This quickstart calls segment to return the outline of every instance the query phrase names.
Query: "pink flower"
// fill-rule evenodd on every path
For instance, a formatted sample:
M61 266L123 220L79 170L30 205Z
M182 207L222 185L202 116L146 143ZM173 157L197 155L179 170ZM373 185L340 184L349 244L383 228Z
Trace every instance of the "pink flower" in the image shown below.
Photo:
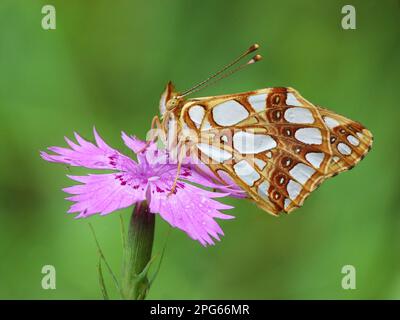
M94 129L95 140L97 145L87 141L75 133L77 144L65 137L70 148L56 147L48 147L54 154L41 152L41 156L45 161L60 163L92 169L111 170L115 172L80 176L67 175L70 179L82 183L62 190L72 195L66 199L75 203L69 208L68 213L79 213L75 218L85 218L95 214L105 215L122 208L130 206L143 201L147 202L152 213L157 213L173 227L177 227L185 232L193 239L198 241L204 246L214 244L213 238L219 240L219 235L223 235L223 231L216 222L214 218L229 219L235 218L219 211L232 208L213 199L228 195L241 196L237 189L218 184L204 174L199 174L191 164L183 164L175 192L169 195L177 170L177 165L170 163L168 151L157 149L156 144L151 144L147 149L141 152L146 143L122 132L122 138L125 143L137 156L137 162L107 145ZM220 190L220 192L212 192L190 184L192 183Z

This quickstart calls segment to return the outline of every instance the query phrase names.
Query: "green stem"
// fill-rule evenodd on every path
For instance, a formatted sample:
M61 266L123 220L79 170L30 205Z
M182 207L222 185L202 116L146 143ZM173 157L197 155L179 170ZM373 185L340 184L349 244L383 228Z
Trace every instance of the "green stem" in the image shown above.
M149 208L146 202L141 202L135 206L130 220L127 243L124 251L123 284L122 293L124 299L130 299L138 300L145 299L149 289L150 283L147 276L147 272L151 262L152 250L154 237L155 221L155 215L149 211Z

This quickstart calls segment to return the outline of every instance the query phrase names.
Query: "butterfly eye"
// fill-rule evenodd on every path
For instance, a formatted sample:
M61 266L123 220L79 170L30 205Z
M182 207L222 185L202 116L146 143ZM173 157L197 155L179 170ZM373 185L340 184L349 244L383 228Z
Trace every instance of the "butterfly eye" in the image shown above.
M172 97L169 101L168 99L166 106L167 110L172 110L178 106L178 104L179 100L175 97Z
M335 136L331 136L330 140L331 144L335 143L335 142L337 138Z
M173 109L175 105L175 101L171 99L171 100L168 101L166 105L167 110L171 110Z

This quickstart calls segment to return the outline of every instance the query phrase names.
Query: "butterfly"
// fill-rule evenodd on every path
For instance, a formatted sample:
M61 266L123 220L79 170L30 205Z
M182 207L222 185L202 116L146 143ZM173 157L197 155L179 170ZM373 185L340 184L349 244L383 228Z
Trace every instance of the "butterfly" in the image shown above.
M161 121L157 116L153 119L152 127L158 127L168 148L178 150L178 176L182 160L190 151L210 169L215 179L227 183L231 180L244 191L247 197L254 202L262 209L274 215L284 212L288 213L303 205L304 200L326 179L353 168L371 150L373 135L363 125L312 103L304 98L295 89L288 87L266 88L242 93L187 99L186 96L247 66L261 60L261 55L256 55L245 64L229 72L222 73L251 52L257 50L259 46L254 44L235 60L213 75L190 89L180 93L176 91L173 84L169 82L161 96L160 103Z

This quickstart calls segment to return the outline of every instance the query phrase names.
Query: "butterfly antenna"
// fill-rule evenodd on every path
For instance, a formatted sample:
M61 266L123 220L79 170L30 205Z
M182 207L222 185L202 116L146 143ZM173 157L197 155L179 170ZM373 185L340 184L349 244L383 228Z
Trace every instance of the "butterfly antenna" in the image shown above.
M256 55L246 63L241 65L234 69L228 72L217 78L213 81L205 83L202 87L193 88L191 91L180 96L183 96L194 93L207 87L212 85L221 80L233 74L249 65L253 64L263 59L261 55Z
M253 44L253 45L248 48L248 49L235 59L231 62L218 71L199 83L187 90L186 90L180 94L181 97L185 96L194 92L196 92L201 89L200 88L211 80L215 78L228 69L237 63L243 58L249 54L255 51L259 48L259 44ZM244 66L250 64L251 59L249 62L242 66ZM237 71L242 68L237 68L237 70L235 69ZM230 72L229 75L233 73L234 72ZM223 78L225 77L221 77L221 79ZM253 63L256 62L255 60Z

